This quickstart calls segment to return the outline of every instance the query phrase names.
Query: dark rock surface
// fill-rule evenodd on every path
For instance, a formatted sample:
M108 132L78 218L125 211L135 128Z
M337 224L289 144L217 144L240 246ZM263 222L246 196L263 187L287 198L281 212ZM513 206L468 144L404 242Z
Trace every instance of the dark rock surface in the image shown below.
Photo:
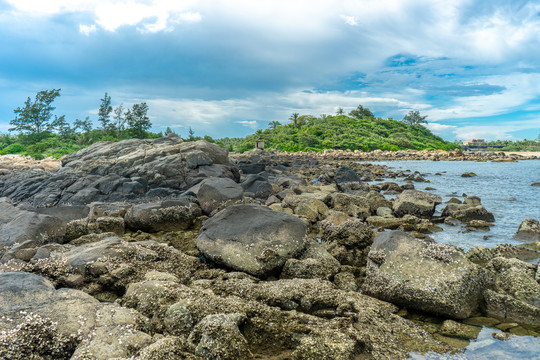
M281 269L287 260L299 254L305 247L304 237L306 233L306 226L302 221L293 216L280 212L273 211L266 207L257 205L234 205L223 210L204 223L197 240L197 247L205 257L222 265L260 277L266 277Z

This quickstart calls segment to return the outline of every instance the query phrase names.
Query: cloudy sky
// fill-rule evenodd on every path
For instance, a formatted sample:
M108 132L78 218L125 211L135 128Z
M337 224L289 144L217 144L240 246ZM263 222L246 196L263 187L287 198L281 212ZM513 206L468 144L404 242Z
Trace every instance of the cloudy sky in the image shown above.
M184 0L0 0L0 133L6 133L15 108L22 106L27 97L45 89L62 88L61 97L55 102L57 115L65 114L68 121L89 117L97 123L97 109L104 92L109 92L114 106L147 101L154 131L160 131L169 126L183 137L191 126L196 134L217 137L246 135L276 119L284 124L292 112L315 115L335 113L339 106L348 111L361 104L370 108L377 117L400 119L412 109L428 116L430 129L448 140L481 137L489 139L535 139L540 133L540 1L470 0Z

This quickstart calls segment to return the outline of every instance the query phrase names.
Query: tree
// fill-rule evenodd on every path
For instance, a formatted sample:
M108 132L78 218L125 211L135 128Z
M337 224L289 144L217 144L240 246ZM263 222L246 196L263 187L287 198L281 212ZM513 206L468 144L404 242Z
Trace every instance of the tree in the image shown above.
M275 120L268 123L268 124L270 128L275 129L276 129L277 125L278 126L282 124L278 121Z
M114 117L113 115L114 126L118 133L117 135L119 136L122 130L123 132L126 120L124 112L123 104L120 104L119 106L114 109Z
M126 112L125 117L127 123L129 127L129 131L136 137L141 138L145 138L146 132L152 125L147 115L148 110L148 106L145 102L138 104L134 104L131 109Z
M188 134L190 140L193 140L194 138L194 133L195 133L191 127L189 127Z
M111 103L111 98L106 91L104 97L101 102L98 113L98 120L102 125L102 129L105 131L111 131L111 132L115 130L115 124L110 122L110 114L113 110Z
M365 109L362 105L358 105L357 108L349 112L349 114L350 116L358 119L362 119L364 117L373 118L374 116L372 112L366 107Z
M422 116L418 110L412 111L411 109L407 115L406 114L402 120L402 121L406 123L411 125L422 124L427 124L427 120L426 122L427 115L423 116Z
M338 107L337 111L336 112L337 115L343 115L344 113L344 111L342 107Z
M164 133L165 137L166 136L170 134L176 134L168 125Z
M294 127L297 127L297 122L299 115L299 113L293 113L289 119L289 120L293 121Z
M64 115L58 117L55 116L55 120L51 123L52 127L56 130L61 137L65 138L69 136L74 134L76 130L76 126L72 128L66 120Z
M23 108L19 107L13 111L16 115L14 119L9 122L14 127L7 129L10 131L19 131L20 133L36 135L40 136L43 132L51 130L53 126L50 122L52 116L52 112L56 108L50 104L60 95L60 89L53 89L51 90L45 90L37 92L34 102L28 97Z
M76 119L74 123L74 128L75 130L80 129L85 133L87 133L91 131L92 129L92 123L89 118L89 116L88 115L85 119L85 120Z

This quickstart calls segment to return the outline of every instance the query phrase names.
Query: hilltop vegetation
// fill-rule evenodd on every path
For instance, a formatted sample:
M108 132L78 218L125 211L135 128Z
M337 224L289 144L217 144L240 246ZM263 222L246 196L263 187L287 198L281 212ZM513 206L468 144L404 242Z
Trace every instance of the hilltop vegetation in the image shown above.
M445 141L417 122L412 124L403 121L389 120L367 116L355 117L344 115L314 117L309 115L299 116L292 114L291 123L282 125L275 122L271 122L268 129L258 131L244 138L227 138L216 141L226 147L231 151L242 152L254 148L255 140L264 141L266 149L275 149L285 151L321 151L325 149L344 149L370 151L376 149L396 151L402 149L436 149L451 150L459 147L459 145Z

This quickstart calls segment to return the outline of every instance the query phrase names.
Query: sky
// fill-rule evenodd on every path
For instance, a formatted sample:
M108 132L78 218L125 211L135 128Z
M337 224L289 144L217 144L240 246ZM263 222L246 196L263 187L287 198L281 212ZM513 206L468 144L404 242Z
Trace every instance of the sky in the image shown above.
M190 126L197 136L209 135L215 138L243 136L268 127L270 121L287 122L292 113L317 115L334 114L340 106L347 112L362 104L379 117L401 120L412 109L428 116L428 128L446 140L485 139L536 139L540 133L540 1L492 0L194 0L0 0L0 133L7 133L16 108L23 106L26 99L45 89L61 89L61 96L54 102L56 115L65 115L69 123L89 116L97 128L97 112L105 91L111 96L113 106L147 102L153 131L162 131L169 127L181 136L187 136Z

